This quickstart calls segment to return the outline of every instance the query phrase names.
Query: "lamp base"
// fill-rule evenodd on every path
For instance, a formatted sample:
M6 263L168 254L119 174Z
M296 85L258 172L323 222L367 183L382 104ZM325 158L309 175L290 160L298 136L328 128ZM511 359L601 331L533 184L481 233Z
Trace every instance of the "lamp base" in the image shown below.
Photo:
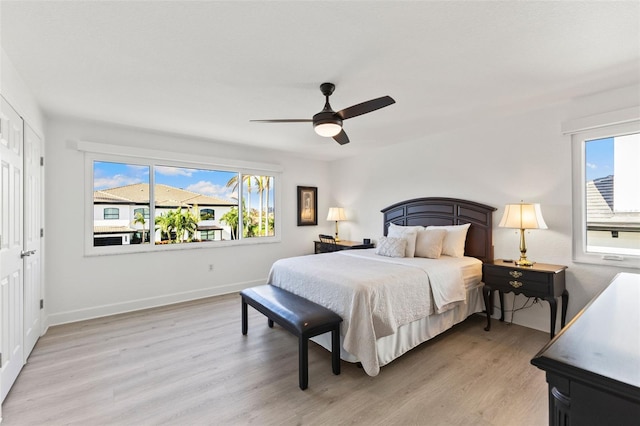
M525 258L521 258L514 263L518 266L530 267L533 266L535 262L533 262Z

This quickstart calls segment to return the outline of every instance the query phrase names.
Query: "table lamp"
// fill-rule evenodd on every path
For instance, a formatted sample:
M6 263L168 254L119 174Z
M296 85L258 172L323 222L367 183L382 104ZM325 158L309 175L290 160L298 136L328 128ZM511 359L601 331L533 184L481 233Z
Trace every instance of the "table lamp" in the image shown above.
M522 202L518 204L507 204L502 219L499 224L500 227L520 229L520 259L514 263L519 266L531 266L535 263L527 259L526 255L525 230L530 229L547 229L547 226L542 216L539 204L525 203Z
M338 222L341 221L346 220L346 216L343 208L337 207L331 207L329 210L327 218L328 221L335 221L336 223L335 237L335 241L340 241L339 237L338 236Z

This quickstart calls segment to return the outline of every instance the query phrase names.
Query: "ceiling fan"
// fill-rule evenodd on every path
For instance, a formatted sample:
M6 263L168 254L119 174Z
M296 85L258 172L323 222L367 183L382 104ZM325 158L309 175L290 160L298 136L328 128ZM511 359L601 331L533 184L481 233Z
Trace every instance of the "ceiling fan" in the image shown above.
M316 133L324 137L331 137L341 145L351 142L342 127L343 120L351 118L377 110L395 103L395 100L389 96L385 96L367 101L341 110L337 112L333 111L329 103L329 97L334 91L335 85L331 83L324 83L320 85L320 89L326 99L325 105L322 111L314 115L312 119L279 119L257 120L249 120L253 122L280 123L303 122L312 122Z

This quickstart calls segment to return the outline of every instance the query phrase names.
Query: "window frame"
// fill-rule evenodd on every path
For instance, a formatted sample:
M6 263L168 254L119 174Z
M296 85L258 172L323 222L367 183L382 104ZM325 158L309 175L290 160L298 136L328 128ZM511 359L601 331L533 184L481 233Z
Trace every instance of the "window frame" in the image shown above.
M103 219L106 220L119 220L120 218L120 209L118 208L107 207L103 208ZM109 210L109 215L108 213Z
M591 125L584 128L578 128L565 132L571 136L572 167L572 257L574 262L630 268L640 268L640 256L630 254L608 253L601 252L597 253L587 251L587 223L586 200L586 142L593 140L630 134L640 132L640 119L620 121L601 121L598 126L598 117L594 117ZM599 118L609 120L612 118L608 115Z
M189 154L147 150L115 145L82 141L76 141L76 150L84 152L85 160L84 241L84 256L93 256L163 251L203 249L274 243L281 242L281 203L282 170L281 165L224 159L205 156L195 156ZM94 161L123 163L150 167L150 174L149 185L154 185L153 172L153 166L165 166L234 172L243 175L268 175L274 177L274 189L275 235L269 236L254 237L220 241L216 240L214 245L211 241L194 243L176 244L144 244L109 246L93 246L93 204L94 182L93 167ZM155 203L149 202L149 217L155 217ZM238 190L240 195L244 189L241 181Z

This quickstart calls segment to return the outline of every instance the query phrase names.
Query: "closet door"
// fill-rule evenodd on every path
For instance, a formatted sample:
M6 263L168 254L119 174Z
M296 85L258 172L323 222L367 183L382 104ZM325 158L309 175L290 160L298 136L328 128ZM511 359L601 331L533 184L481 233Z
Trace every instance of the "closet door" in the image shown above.
M2 359L0 365L0 401L4 400L20 371L24 363L23 342L23 222L23 121L13 108L2 97L0 108L0 351Z
M42 329L41 310L40 306L41 294L41 274L42 270L41 241L42 216L41 214L42 194L41 190L42 172L41 162L42 148L41 138L25 123L24 134L24 250L28 255L24 257L24 363L28 357L40 336Z

